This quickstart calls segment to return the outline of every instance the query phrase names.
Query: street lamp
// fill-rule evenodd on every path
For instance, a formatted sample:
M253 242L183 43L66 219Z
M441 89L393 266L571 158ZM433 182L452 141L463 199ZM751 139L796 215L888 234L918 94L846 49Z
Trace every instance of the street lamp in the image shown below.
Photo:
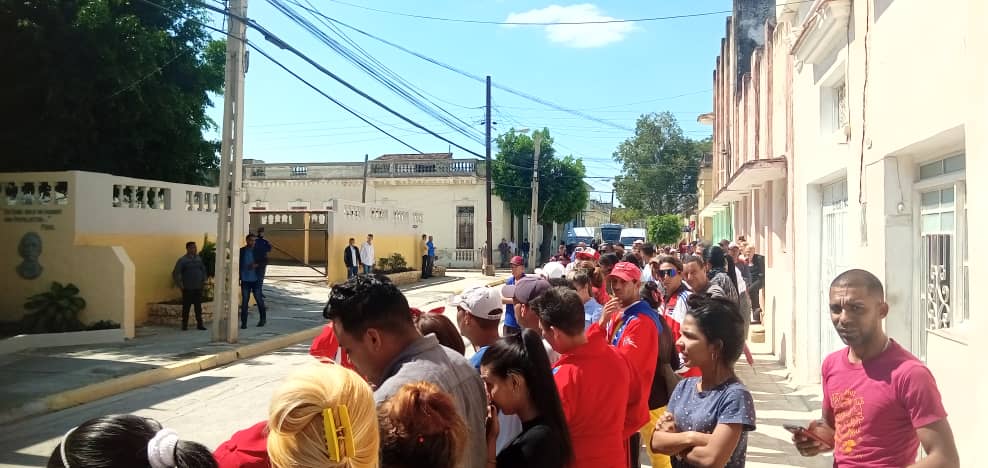
M538 227L538 219L539 181L539 160L542 138L542 134L536 131L532 131L533 137L533 147L534 155L532 187L532 200L530 220L529 235L530 239L529 248L528 268L534 269L534 265L537 249L535 240L535 234ZM520 133L528 133L530 129L525 128L516 130Z

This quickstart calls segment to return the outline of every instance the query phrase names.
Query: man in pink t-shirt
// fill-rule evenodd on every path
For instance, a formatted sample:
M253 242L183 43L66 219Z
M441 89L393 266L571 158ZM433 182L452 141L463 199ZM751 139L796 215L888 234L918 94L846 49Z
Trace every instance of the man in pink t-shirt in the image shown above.
M822 364L823 393L822 420L811 422L808 429L831 446L799 434L794 435L793 440L800 453L805 456L813 456L832 449L836 467L960 467L959 456L935 380L924 364L884 333L881 321L887 316L889 307L884 298L883 285L873 274L863 270L850 270L838 276L831 284L829 306L831 317L837 332L848 347L828 356ZM915 462L920 443L927 455L923 460Z

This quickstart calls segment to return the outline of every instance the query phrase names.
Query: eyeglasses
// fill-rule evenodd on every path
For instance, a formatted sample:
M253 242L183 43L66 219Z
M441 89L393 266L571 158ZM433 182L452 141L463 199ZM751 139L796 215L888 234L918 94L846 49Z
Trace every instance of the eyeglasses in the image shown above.
M677 271L674 267L670 269L664 269L658 270L658 274L659 278L664 278L667 276L671 277L675 277L677 275Z

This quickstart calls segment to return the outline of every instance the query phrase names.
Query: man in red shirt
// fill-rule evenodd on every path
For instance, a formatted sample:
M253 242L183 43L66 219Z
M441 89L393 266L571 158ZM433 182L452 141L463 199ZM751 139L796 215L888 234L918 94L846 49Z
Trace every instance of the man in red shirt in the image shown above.
M799 434L794 435L793 441L802 456L813 456L833 449L835 467L960 467L959 456L935 380L923 363L885 334L881 324L889 310L881 282L872 273L862 270L849 270L838 276L830 286L830 316L837 332L848 347L833 353L826 358L822 366L823 393L822 420L810 422L808 430L827 444ZM915 461L921 443L926 455L920 462Z
M600 320L591 326L589 334L605 333L608 342L627 359L638 376L638 382L641 394L646 396L650 394L659 361L659 336L662 320L648 304L640 300L641 270L630 262L618 262L610 272L608 280L614 293L612 299L605 304ZM641 443L641 435L637 432L631 436L630 444L632 465L636 467Z
M642 394L635 372L625 358L605 342L603 334L597 333L588 337L584 332L584 314L582 301L576 292L568 288L557 287L548 290L531 302L530 307L538 316L540 329L545 339L561 356L552 369L568 425L574 451L573 468L628 468L628 440L648 419L647 397Z

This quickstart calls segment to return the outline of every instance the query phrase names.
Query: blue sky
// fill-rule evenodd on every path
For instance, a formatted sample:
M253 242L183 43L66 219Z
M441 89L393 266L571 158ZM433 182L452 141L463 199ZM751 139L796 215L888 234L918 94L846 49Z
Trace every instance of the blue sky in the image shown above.
M696 124L697 115L711 110L711 76L727 14L646 22L569 26L513 26L444 22L398 16L364 9L331 0L310 0L323 14L476 75L491 75L494 82L632 129L639 114L656 111L673 111L687 135L698 139L710 135L710 128ZM274 162L315 162L356 161L386 153L411 152L408 148L373 129L292 77L260 55L252 53L246 85L244 157ZM369 8L441 17L524 22L570 22L680 15L730 10L730 0L599 1L592 3L558 3L522 0L375 1L347 0ZM495 135L512 127L549 128L556 142L557 154L582 156L589 176L612 177L621 171L611 156L618 144L633 133L550 108L494 88L493 96ZM264 0L251 0L247 15L357 87L415 121L482 155L484 147L413 107L305 31ZM353 41L446 110L474 126L482 139L484 84L446 70L371 39L343 29ZM247 31L249 39L326 92L367 117L388 125L383 127L424 152L445 152L450 145L412 127L268 42L255 31ZM610 190L609 181L589 180L600 191ZM210 114L218 123L222 110L220 99ZM454 158L473 157L453 147ZM594 193L595 198L610 199L607 193ZM329 31L309 15L310 21Z

